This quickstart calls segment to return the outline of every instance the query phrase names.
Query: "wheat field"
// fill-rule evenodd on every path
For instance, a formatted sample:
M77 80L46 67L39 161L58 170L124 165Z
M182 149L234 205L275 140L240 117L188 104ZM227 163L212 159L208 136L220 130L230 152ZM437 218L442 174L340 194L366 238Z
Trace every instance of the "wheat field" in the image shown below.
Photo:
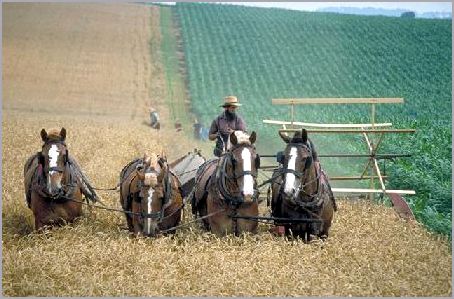
M134 4L71 4L5 3L3 7L2 197L2 290L4 296L452 296L451 247L446 239L432 234L419 224L399 218L391 208L360 199L338 198L339 210L336 215L327 241L314 240L308 244L270 234L270 225L260 224L258 235L217 237L203 230L190 214L190 207L186 207L182 223L189 223L174 235L160 236L153 239L129 237L123 214L94 208L84 208L84 217L74 224L38 234L33 231L33 217L24 200L23 166L28 156L40 150L41 142L39 133L42 128L66 127L68 148L96 187L107 188L117 185L120 170L125 164L146 151L165 152L170 161L200 147L209 158L211 145L194 141L187 131L176 132L168 119L169 111L163 99L166 93L163 70L160 54L159 8ZM153 130L147 125L146 104L157 107L163 120L160 132ZM120 208L119 194L113 191L98 191L105 206ZM267 213L268 208L263 202L260 213Z

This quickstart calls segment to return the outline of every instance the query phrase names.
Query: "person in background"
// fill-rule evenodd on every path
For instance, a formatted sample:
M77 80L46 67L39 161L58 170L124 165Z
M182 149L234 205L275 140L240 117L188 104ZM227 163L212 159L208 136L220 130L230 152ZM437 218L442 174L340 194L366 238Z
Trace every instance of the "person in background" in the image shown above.
M160 124L159 117L158 113L156 109L152 107L149 108L150 123L151 127L158 130L160 129Z
M246 131L246 124L244 120L236 113L236 109L241 106L237 97L233 96L228 96L224 98L224 102L222 106L224 110L217 118L213 120L210 128L208 137L210 141L216 140L216 144L213 154L219 158L226 149L227 142L230 134L237 130Z

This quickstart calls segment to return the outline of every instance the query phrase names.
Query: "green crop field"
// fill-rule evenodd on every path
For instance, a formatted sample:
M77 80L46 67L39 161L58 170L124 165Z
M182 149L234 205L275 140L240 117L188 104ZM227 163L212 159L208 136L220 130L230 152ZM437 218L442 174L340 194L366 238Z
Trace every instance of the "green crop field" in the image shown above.
M389 176L388 189L415 189L418 195L406 197L418 219L435 231L451 236L451 150L451 123L452 73L451 20L415 19L373 16L360 16L302 12L277 9L251 8L226 5L178 3L172 10L180 27L183 43L190 97L194 114L207 126L221 110L219 106L224 96L232 94L237 96L244 105L238 112L247 120L249 130L258 131L258 147L260 153L274 153L283 147L274 126L261 123L263 119L289 120L289 107L271 105L271 98L333 97L403 97L405 104L377 105L377 122L392 122L395 128L416 128L416 134L387 136L383 144L382 153L412 153L413 157L386 162L386 171ZM307 105L296 107L296 121L325 123L366 123L370 121L370 107L366 105ZM365 145L361 136L330 136L312 135L319 153L365 152ZM331 176L342 170L348 173L357 173L361 161L325 159L321 161Z

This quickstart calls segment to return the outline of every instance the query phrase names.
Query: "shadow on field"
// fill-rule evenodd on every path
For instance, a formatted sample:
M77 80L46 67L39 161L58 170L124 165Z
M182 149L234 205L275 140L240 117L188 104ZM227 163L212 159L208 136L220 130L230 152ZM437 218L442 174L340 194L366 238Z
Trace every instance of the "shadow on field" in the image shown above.
M13 214L11 215L3 215L3 232L7 231L12 234L17 234L15 235L23 236L31 234L34 230L34 228L32 224L30 224L26 216L21 214Z

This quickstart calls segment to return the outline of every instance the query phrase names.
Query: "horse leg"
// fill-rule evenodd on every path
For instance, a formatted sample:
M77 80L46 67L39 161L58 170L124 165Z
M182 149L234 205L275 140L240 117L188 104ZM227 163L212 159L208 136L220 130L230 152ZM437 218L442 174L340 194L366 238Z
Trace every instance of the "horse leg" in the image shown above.
M132 219L132 228L131 232L133 232L135 236L137 236L141 235L142 231L141 219L140 219L138 215L133 214L131 217ZM141 212L141 208L140 204L134 201L133 202L131 208L131 212L135 213L139 213Z
M140 223L140 222L137 216L133 216L133 228L132 233L133 231L134 236L140 236L142 233L142 229Z
M227 207L220 203L221 202L210 194L207 197L206 204L207 214L216 213L215 215L208 217L209 227L212 232L220 236L227 235L225 234L233 233L234 228L232 219L229 216L231 212L231 209Z
M75 222L75 220L82 216L82 205L80 201L82 201L81 194L80 192L75 194L75 195L80 197L74 200L79 201L79 202L71 201L66 202L61 204L55 204L54 209L56 217L55 223L58 225L62 226L68 224L66 223L71 223Z
M207 215L208 214L207 209L207 205L206 200L203 200L199 203L198 207L198 211L200 216L203 217ZM208 219L206 218L202 219L202 220L204 227L206 230L210 230L210 224Z
M35 218L35 230L39 232L42 232L43 231L43 227L44 225L41 221L36 215Z
M124 213L126 220L128 228L129 231L131 232L135 231L134 230L133 220L131 214L127 213L132 211L127 209L128 208L123 207L123 209L125 213Z
M237 219L237 229L239 235L243 232L248 232L257 233L257 231L258 223L257 220ZM237 215L240 216L258 216L258 205L257 201L252 203L243 203L237 211Z
M30 206L33 213L35 225L35 230L38 231L42 232L44 230L44 226L48 225L49 223L49 217L52 213L52 211L47 203L45 203L43 199L38 195L36 193L32 192L31 197Z
M125 213L126 221L127 221L128 229L130 232L134 232L134 227L132 217L128 214Z
M318 236L323 239L326 239L328 236L329 230L331 226L334 213L334 208L333 201L329 198L325 203L322 210L321 217L323 221L321 230Z

